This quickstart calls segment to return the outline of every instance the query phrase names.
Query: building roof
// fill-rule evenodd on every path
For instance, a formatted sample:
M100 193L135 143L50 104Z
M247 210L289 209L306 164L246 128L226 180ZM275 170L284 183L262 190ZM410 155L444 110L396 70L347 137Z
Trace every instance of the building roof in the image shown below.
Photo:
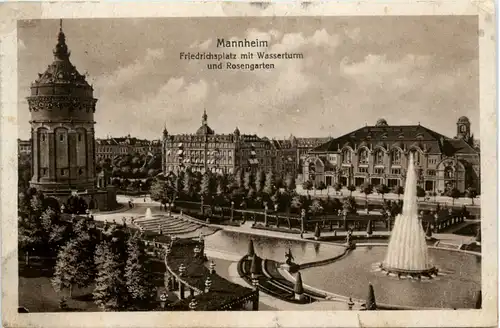
M470 123L469 119L467 119L469 118L465 116L461 116L458 120L458 123Z
M414 146L418 147L424 151L430 153L443 153L448 156L458 152L464 152L477 153L472 147L468 146L466 142L460 139L452 139L420 125L405 125L391 126L382 124L377 126L366 126L329 141L313 149L312 152L336 152L347 146L354 148L354 145L363 145L375 147L380 146L386 149L395 146L408 149Z
M196 133L198 135L213 135L214 133L214 132L207 124L203 124L200 128L199 127Z
M138 147L143 146L155 146L153 145L160 146L161 144L162 143L158 140L152 140L140 139L133 137L128 136L126 137L119 137L103 139L96 139L96 143L99 145L116 145L114 146L121 145L134 146Z

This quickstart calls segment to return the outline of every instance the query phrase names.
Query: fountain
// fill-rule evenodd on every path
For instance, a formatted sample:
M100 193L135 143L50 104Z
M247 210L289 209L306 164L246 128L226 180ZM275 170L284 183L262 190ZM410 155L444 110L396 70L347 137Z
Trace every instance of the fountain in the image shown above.
M396 274L398 277L407 276L420 279L423 275L430 278L437 273L437 269L429 262L428 252L424 230L418 217L418 213L416 192L417 178L414 163L413 154L410 154L410 158L408 167L404 193L404 200L402 212L396 219L392 232L385 259L379 266L388 274Z
M152 213L150 208L147 208L146 212L145 213L145 218L148 219L152 219Z

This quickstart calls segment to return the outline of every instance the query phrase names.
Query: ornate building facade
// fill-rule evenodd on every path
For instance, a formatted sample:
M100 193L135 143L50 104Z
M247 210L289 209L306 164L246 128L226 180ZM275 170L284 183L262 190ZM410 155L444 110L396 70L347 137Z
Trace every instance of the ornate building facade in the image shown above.
M192 170L202 172L209 171L221 173L232 173L239 169L246 171L254 171L258 170L271 171L283 175L290 173L296 176L299 168L300 158L310 145L305 146L294 137L287 140L273 140L255 135L241 134L237 127L232 134L216 134L208 125L208 116L204 111L201 125L195 134L170 135L165 127L163 134L162 142L163 164L163 173L176 172L188 167Z
M97 100L93 96L93 88L89 85L84 76L79 73L69 60L70 56L61 24L57 44L53 52L54 60L48 67L31 85L31 94L27 99L31 116L31 128L32 170L33 174L30 185L43 192L63 199L76 191L93 202L94 207L107 208L115 202L114 197L111 191L96 191L95 155L94 124L94 116Z
M430 192L442 193L451 188L456 188L462 192L471 187L480 190L480 152L475 146L474 139L470 129L471 123L467 117L460 117L456 123L457 129L456 137L452 138L447 137L420 125L398 126L391 126L383 119L379 119L375 126L366 126L334 139L310 151L302 166L302 172L305 180L312 180L315 184L323 182L328 186L332 186L338 182L345 186L350 185L359 186L366 182L376 185L384 184L390 187L403 186L410 152L414 154L415 161L419 174L419 184L425 191Z

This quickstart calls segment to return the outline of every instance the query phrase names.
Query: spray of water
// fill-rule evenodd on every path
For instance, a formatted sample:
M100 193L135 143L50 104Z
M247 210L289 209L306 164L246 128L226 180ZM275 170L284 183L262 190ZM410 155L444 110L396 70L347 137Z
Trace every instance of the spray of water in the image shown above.
M386 256L382 266L386 271L412 273L427 272L433 268L429 260L425 234L418 216L417 197L416 193L417 179L414 163L413 154L410 154L404 193L404 202L402 212L395 220L394 228L393 228Z

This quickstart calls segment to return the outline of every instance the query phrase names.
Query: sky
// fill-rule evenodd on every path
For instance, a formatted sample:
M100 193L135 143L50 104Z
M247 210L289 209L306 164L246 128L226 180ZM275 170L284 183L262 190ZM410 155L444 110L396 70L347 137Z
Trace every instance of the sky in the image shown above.
M207 110L209 126L217 133L232 133L237 126L243 134L255 134L272 138L284 138L293 135L303 137L336 137L366 125L374 125L378 118L385 118L390 125L420 124L450 137L456 135L456 121L462 115L469 117L473 134L479 137L479 82L477 17L473 16L287 17L177 18L68 19L63 21L63 28L71 55L70 60L94 87L94 96L98 99L95 116L97 137L128 135L158 140L165 125L170 134L194 133L201 124L202 111ZM18 108L19 138L29 139L29 109L25 98L29 93L29 85L53 60L52 50L56 44L59 27L59 20L20 21L18 28ZM207 62L180 60L179 52L219 52L223 51L239 53L249 50L277 53L303 53L303 59L274 61L275 69L267 71L245 71L207 70ZM215 47L217 38L234 39L256 39L270 41L267 49L223 49ZM260 59L246 62L261 63Z

